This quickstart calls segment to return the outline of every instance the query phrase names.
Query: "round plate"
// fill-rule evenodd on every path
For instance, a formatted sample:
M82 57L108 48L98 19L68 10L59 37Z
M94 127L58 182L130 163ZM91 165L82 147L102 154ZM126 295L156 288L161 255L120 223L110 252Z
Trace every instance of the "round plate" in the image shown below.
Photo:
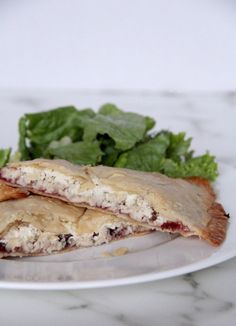
M129 284L161 279L171 277L205 268L224 261L236 255L236 223L234 219L231 219L226 240L221 247L217 248L212 247L204 241L194 238L185 238L173 236L159 232L156 232L149 235L118 241L114 243L98 247L75 250L68 253L44 257L39 257L16 259L2 259L0 262L0 288L29 289L55 289L59 290L64 289L72 289L91 288ZM233 182L236 178L236 171L224 164L221 170L221 177L219 177L216 188L221 189L219 193L219 201L224 203L225 209L235 216L236 212L235 206L232 194ZM115 255L117 249L124 248L129 251L124 255L120 256Z
M148 235L122 240L104 246L76 250L68 253L49 256L17 259L0 259L0 288L25 289L52 289L56 290L90 288L122 285L161 279L176 276L208 267L224 261L236 255L236 222L234 218L236 214L234 194L236 175L236 169L226 164L220 163L220 176L214 186L218 196L218 200L224 205L225 209L231 216L226 240L220 247L214 248L204 241L194 238L186 238L173 236L159 232ZM145 114L152 116L162 123L161 127L173 130L186 130L189 136L194 135L194 143L193 147L203 152L206 146L217 155L227 150L224 139L215 137L213 132L216 128L212 121L215 116L213 111L209 116L209 123L207 127L209 135L194 129L189 123L189 113L187 109L183 111L182 106L178 109L181 119L176 114L176 99L173 108L166 109L164 105L157 113L154 109L146 109ZM21 105L19 100L11 102L3 97L1 103L4 108L15 107L15 111L3 110L0 122L0 147L16 143L16 124L19 117L25 112L33 112L30 101L28 109L25 103ZM63 105L72 102L78 104L78 94L60 99L60 94L56 93L47 106L51 107L58 105L57 101ZM146 98L141 102L130 100L129 106L125 104L127 100L125 96L124 103L120 100L121 107L131 107L132 111L144 112L143 108L148 103ZM101 103L105 102L101 97L93 99L87 96L79 97L82 103L79 107L85 103L95 106L92 102ZM115 256L115 249L126 248L127 254L120 256ZM198 111L195 118L199 120L199 116L205 116L205 112ZM228 128L222 135L226 138L231 119L226 124ZM107 99L119 104L119 98ZM223 124L219 123L217 130L221 128ZM204 141L207 137L207 146ZM233 139L231 134L228 139Z

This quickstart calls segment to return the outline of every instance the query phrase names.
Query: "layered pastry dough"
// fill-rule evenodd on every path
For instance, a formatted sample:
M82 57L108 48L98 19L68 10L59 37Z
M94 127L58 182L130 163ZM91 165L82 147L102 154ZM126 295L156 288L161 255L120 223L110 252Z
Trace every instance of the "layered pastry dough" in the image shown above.
M185 179L173 179L158 173L149 173L131 170L100 166L93 167L89 166L77 166L65 161L36 159L38 160L10 164L0 170L0 178L14 186L23 188L32 192L46 196L55 197L78 206L109 212L128 221L135 221L141 225L150 227L165 232L179 233L186 237L195 235L206 240L213 245L220 245L225 237L227 225L227 217L222 206L216 202L214 192L207 181L199 178Z
M23 199L5 201L0 203L0 257L17 256L21 256L44 255L77 248L95 246L123 238L132 235L136 235L150 231L134 222L133 223L118 219L114 216L108 213L98 212L84 208L75 207L53 198L32 195Z
M0 202L8 200L13 199L23 198L28 196L28 192L22 189L10 187L0 180Z

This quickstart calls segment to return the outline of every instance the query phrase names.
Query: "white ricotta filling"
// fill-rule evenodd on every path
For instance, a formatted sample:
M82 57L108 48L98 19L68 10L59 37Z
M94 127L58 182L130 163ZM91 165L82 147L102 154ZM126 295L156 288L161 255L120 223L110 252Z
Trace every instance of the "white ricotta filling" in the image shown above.
M112 191L111 187L101 184L97 178L93 180L94 184L94 188L85 191L81 191L81 186L79 181L75 178L71 176L66 176L63 174L50 169L44 169L42 170L24 166L16 169L12 168L2 168L2 177L13 183L15 183L24 187L30 187L36 190L49 194L53 194L61 196L72 202L80 204L83 203L87 204L92 207L98 207L106 209L111 212L124 214L129 216L135 220L141 222L147 222L151 225L159 226L167 220L159 215L156 219L152 219L154 211L150 204L139 195L135 194L130 194L124 191L114 192Z
M43 252L46 253L51 253L54 251L58 251L62 250L64 246L63 242L58 241L58 236L51 234L47 232L43 232L31 225L27 226L20 226L11 228L7 233L0 241L5 244L5 248L7 252L12 252L33 253Z
M43 232L32 225L21 225L13 227L0 239L1 245L5 245L5 250L10 253L18 252L24 254L30 254L39 253L48 254L61 251L65 248L74 247L80 248L81 247L85 247L96 246L107 243L115 239L123 238L135 232L139 232L147 230L139 226L133 226L122 223L115 225L107 225L101 228L98 233L78 235L80 236L72 235L58 235L47 232Z
M55 171L51 169L45 169L43 170L30 167L20 167L16 169L10 168L2 169L1 176L5 179L24 187L30 187L37 190L45 192L49 194L57 194L64 197L68 199L72 198L74 194L78 193L80 188L80 182L74 178L70 176L66 176L63 174Z
M127 215L134 219L138 221L147 221L151 218L154 211L147 201L144 200L141 196L134 194L129 194L123 191L117 192L113 192L110 187L105 186L101 185L97 185L92 189L86 191L80 192L77 197L79 200L79 202L83 202L87 203L90 207L99 207L104 208L115 213L119 213Z

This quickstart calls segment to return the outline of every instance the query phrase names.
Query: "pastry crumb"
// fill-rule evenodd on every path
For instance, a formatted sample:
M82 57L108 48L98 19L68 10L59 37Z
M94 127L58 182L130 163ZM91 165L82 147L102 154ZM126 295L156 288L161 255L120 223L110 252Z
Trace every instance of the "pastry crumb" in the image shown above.
M121 256L127 254L129 251L127 247L121 247L119 248L118 248L114 250L109 252L110 251L103 252L102 256L103 254L103 256L108 258L109 257Z
M117 249L113 251L113 256L120 256L125 255L129 251L127 247L119 247L121 248L117 248Z

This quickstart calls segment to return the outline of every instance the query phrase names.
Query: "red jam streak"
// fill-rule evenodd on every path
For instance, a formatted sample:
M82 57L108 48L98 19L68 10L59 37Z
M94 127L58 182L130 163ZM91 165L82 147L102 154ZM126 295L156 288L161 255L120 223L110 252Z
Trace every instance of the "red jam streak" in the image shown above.
M164 230L169 230L171 232L179 231L188 232L190 231L188 227L179 222L175 222L169 221L167 222L166 222L161 225L161 229Z

